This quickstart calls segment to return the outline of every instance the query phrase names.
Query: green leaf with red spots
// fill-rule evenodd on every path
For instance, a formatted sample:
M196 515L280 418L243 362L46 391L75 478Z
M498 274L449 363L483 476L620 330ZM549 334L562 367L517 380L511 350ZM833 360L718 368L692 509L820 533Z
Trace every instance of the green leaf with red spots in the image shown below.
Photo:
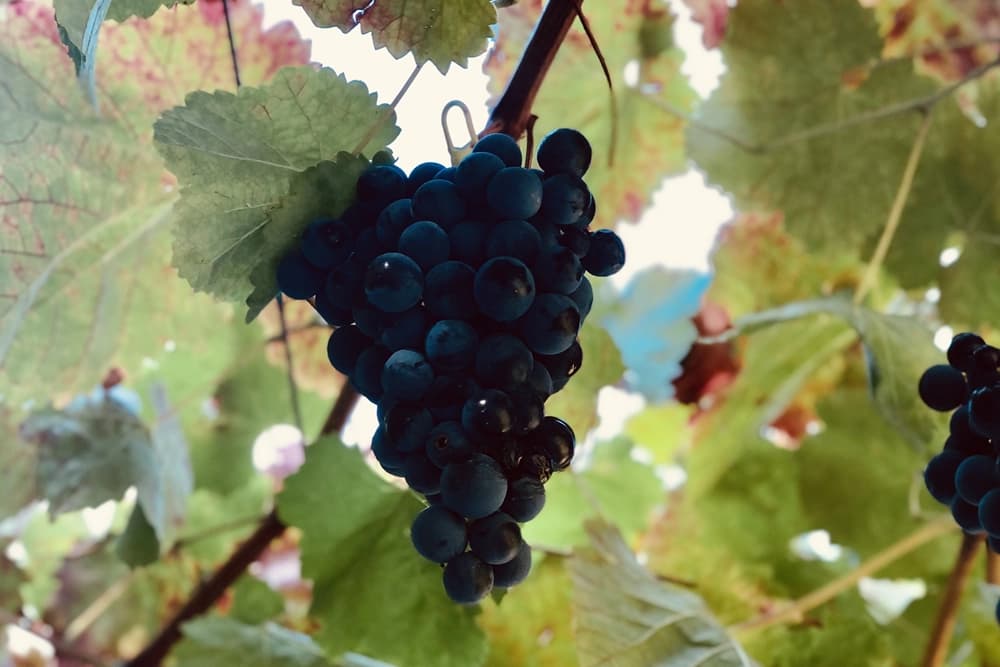
M539 117L534 127L536 142L546 133L560 127L574 127L587 136L594 150L594 160L585 178L598 202L597 225L611 228L618 220L637 221L664 177L685 168L683 122L657 105L663 105L683 113L691 110L696 97L681 72L682 53L671 45L672 20L661 5L647 0L630 0L624 3L594 2L583 7L612 74L617 104L618 128L613 167L609 164L613 133L611 96L599 63L582 28L574 26L559 51L531 110ZM500 12L499 31L496 46L485 65L492 93L500 94L511 76L540 13L541 0L525 0ZM634 83L624 79L626 69L637 71Z
M486 50L488 38L492 35L491 27L496 21L496 12L490 0L293 0L294 4L301 6L318 27L338 27L344 33L359 27L364 34L371 33L375 49L386 48L397 60L411 52L418 65L430 61L444 74L452 63L465 67L469 57L478 56Z

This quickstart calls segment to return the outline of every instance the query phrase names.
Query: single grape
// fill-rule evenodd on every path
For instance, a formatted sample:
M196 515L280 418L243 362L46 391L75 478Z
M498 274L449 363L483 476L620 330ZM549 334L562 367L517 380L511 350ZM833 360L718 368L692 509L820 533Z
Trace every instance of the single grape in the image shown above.
M569 349L576 340L581 324L580 312L575 302L567 296L546 293L538 295L531 307L517 323L518 329L528 347L535 352L546 355L556 355Z
M490 181L487 188L487 202L494 213L501 219L528 219L538 213L543 201L543 183L533 171L518 166L505 168L496 173Z
M476 376L482 386L499 388L521 383L526 381L535 362L532 353L520 338L509 334L501 333L488 336L479 344L475 359Z
M981 500L978 507L978 520L983 529L991 536L1000 536L1000 487L986 494Z
M464 158L456 169L455 184L459 191L470 205L474 205L486 199L487 186L492 179L505 165L501 158L488 152L473 152Z
M400 199L389 204L379 215L375 224L376 239L383 248L393 250L397 249L401 234L415 221L411 211L411 199Z
M512 414L514 423L513 432L520 434L525 434L537 428L540 424L544 416L544 400L539 394L526 385L522 385L512 389L507 392L512 404Z
M360 354L373 344L371 339L366 336L354 325L340 326L333 331L328 341L327 348L328 359L333 367L339 372L349 377L353 373Z
M534 519L543 509L545 502L545 494L544 485L539 479L526 476L517 478L510 482L507 495L501 509L517 521L522 523Z
M457 261L446 261L430 270L426 275L424 291L424 301L429 314L438 319L468 319L476 309L474 293L475 270L467 264Z
M572 225L580 223L589 205L591 196L589 190L583 180L578 177L568 173L560 173L547 178L544 182L540 213L547 220L556 225Z
M985 387L1000 382L1000 373L997 369L1000 364L1000 350L989 345L982 345L974 350L972 368L968 373L968 379L970 386L974 389Z
M509 562L499 565L493 566L494 580L494 586L502 588L508 588L516 585L525 580L530 572L532 562L531 547L523 541L519 547L517 555Z
M408 486L416 492L424 494L434 494L440 492L442 469L431 462L423 450L406 455L403 466L404 478Z
M427 328L427 319L423 307L417 306L387 319L380 333L380 342L393 352L404 348L415 349L422 349Z
M492 589L494 576L492 567L479 559L470 552L465 552L448 561L443 571L443 584L446 592L450 599L459 604L475 604L487 596Z
M951 366L940 364L929 367L922 375L919 381L918 390L920 397L927 406L940 411L948 411L957 408L968 396L968 390L965 379L961 372Z
M559 471L568 468L574 455L575 445L575 435L571 427L564 421L552 416L546 416L538 427L527 436L527 444L529 451L541 453L548 458L554 471Z
M534 364L527 380L528 385L541 397L543 401L549 397L553 392L553 383L552 378L548 370L544 364L540 362L536 360Z
M372 304L384 312L398 313L413 307L420 301L423 290L423 275L419 267L412 259L400 253L390 252L379 256L369 264L365 276L365 293Z
M464 320L439 320L431 327L426 336L424 346L427 356L434 368L440 372L450 372L461 371L472 366L476 358L476 351L479 344L479 339L475 328Z
M510 431L514 426L513 405L510 399L504 392L494 389L485 389L465 402L462 410L461 421L464 428L472 435L499 435Z
M950 435L944 449L952 448L967 454L989 454L992 450L989 440L981 436L973 430L970 423L969 406L967 402L953 412L949 424Z
M565 352L554 355L536 355L536 362L540 362L546 367L550 374L553 387L553 393L560 391L577 372L583 367L583 352L578 340L575 340Z
M559 244L573 252L573 254L582 259L587 255L591 248L591 241L592 235L583 227L578 224L576 225L565 225L557 227L558 239Z
M406 196L411 197L416 190L426 182L432 179L445 168L442 164L434 162L425 162L416 166L411 172L407 179L406 188Z
M959 466L955 475L955 486L958 493L965 501L977 505L987 493L995 488L1000 488L1000 472L998 472L996 458L988 456L976 455L966 458Z
M484 454L475 454L467 461L447 465L443 470L441 480L441 494L445 506L463 516L473 520L485 517L499 510L506 496L508 483L499 464L492 458Z
M327 323L335 327L345 326L353 323L353 314L351 310L340 307L331 303L324 290L320 290L316 295L313 304L317 312L323 319Z
M434 421L429 409L418 403L399 402L387 411L384 423L385 436L393 445L396 449L405 454L421 451L424 447L425 440L434 426Z
M529 265L535 261L542 246L541 236L536 228L529 222L522 220L511 220L495 225L490 231L486 241L486 254L491 257L497 257L504 256L513 257Z
M363 294L364 269L368 265L356 262L353 258L335 268L327 274L324 286L324 294L330 304L340 309L353 309L356 295Z
M402 349L393 353L386 361L381 377L384 395L397 397L403 400L416 401L422 398L431 387L435 376L434 371L429 361L420 353L414 350Z
M312 222L306 229L300 242L300 246L304 256L316 268L328 270L346 261L354 249L354 235L347 223L336 219L321 219Z
M419 221L412 224L404 230L399 239L398 250L412 259L426 272L447 260L450 253L450 242L447 234L438 224L428 221Z
M930 460L924 471L924 479L927 490L934 499L943 504L951 504L957 493L956 489L955 478L958 467L965 458L961 453L953 451L944 451Z
M357 183L357 193L360 201L376 203L383 206L404 196L406 191L406 173L394 165L371 165L360 176Z
M458 421L446 421L438 424L431 430L426 439L425 450L430 460L442 468L451 463L466 461L476 452L476 448Z
M984 437L996 442L1000 439L1000 385L994 385L987 387L979 388L973 392L969 404L970 425L973 431Z
M384 322L382 316L384 314L367 301L366 297L362 294L356 301L352 308L352 316L357 327L367 336L375 340L381 340Z
M384 347L380 345L374 345L361 352L356 361L354 371L350 376L350 380L360 394L376 403L382 396L381 374L386 361L391 353Z
M468 535L470 551L483 561L492 565L499 565L510 561L515 557L522 542L520 528L515 520L509 514L498 512L473 522L468 525Z
M956 522L963 531L972 534L978 534L983 532L983 528L979 518L978 509L976 505L969 504L960 497L956 495L950 505L950 509L953 517Z
M458 223L448 231L452 258L465 263L473 267L478 267L487 259L486 244L487 236L491 227L485 222L471 220Z
M521 149L514 138L508 135L501 133L494 133L487 135L478 141L473 148L473 153L482 152L490 153L500 158L506 167L516 167L521 165L523 160Z
M383 469L390 473L402 477L405 455L395 448L386 436L383 428L379 427L376 431L372 439L371 448L373 454Z
M457 168L449 166L441 170L436 174L434 178L440 180L444 180L453 183L457 172Z
M442 506L438 505L425 508L413 519L410 532L411 540L416 551L423 557L435 563L444 563L464 552L467 544L467 528L463 518Z
M577 304L580 313L581 324L584 321L591 311L594 299L594 294L592 285L588 278L584 277L581 281L579 287L568 296Z
M412 212L415 219L433 221L439 224L443 229L448 230L463 219L466 209L465 204L458 189L454 183L437 177L420 186L414 193L412 199Z
M562 246L557 245L544 248L533 266L538 291L556 293L566 295L572 294L579 286L585 274L584 267L579 258L568 249Z
M307 299L313 296L324 286L324 275L322 271L308 262L301 250L297 249L285 255L278 265L277 274L277 281L279 290L289 297L295 299Z
M959 370L968 372L973 369L973 351L986 343L980 336L973 333L967 332L962 332L954 336L947 351L947 359L950 365Z
M568 128L563 128L552 131L541 140L537 152L537 160L540 167L547 173L554 173L565 172L581 178L589 168L592 158L592 148L583 134L576 130Z
M535 282L532 273L524 263L511 257L498 257L489 260L477 271L474 284L474 296L480 311L496 321L504 322L516 320L527 312L535 298Z
M583 266L590 273L596 276L610 276L621 270L625 263L625 249L621 238L612 230L603 229L592 233L590 237L591 241L589 251L583 259Z

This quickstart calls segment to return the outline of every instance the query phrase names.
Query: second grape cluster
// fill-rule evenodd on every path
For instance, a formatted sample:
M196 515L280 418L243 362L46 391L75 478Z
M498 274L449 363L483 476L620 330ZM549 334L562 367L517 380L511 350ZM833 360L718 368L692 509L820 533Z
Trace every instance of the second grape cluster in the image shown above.
M482 138L456 168L425 162L408 174L393 165L373 165L359 177L356 203L337 218L316 220L305 230L300 245L282 260L277 273L280 290L292 298L315 298L314 306L335 329L327 345L330 362L360 393L378 405L379 424L371 449L384 470L403 479L429 503L411 525L411 539L419 555L442 565L445 592L457 603L474 604L496 587L514 586L528 576L532 552L521 536L520 524L536 517L546 501L544 486L550 475L569 466L575 450L575 434L563 420L545 414L544 401L563 388L584 362L577 334L593 303L593 290L584 273L611 276L624 265L624 246L614 231L589 229L597 203L582 178L591 163L591 146L579 131L561 128L544 137L537 150L538 169L522 168L522 153L514 139L498 133Z

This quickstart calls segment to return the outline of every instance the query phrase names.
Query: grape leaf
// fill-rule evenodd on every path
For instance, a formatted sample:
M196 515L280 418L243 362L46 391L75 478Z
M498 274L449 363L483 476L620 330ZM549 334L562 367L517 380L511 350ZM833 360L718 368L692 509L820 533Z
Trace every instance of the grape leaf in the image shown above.
M598 423L597 414L597 395L601 388L616 383L622 376L625 371L620 352L608 332L592 323L584 325L578 338L583 350L583 362L579 371L571 379L564 389L548 399L545 406L546 414L556 415L565 421L574 429L577 436L582 439Z
M870 387L874 400L886 419L917 448L938 449L946 434L946 418L930 410L920 401L916 388L920 376L927 367L942 361L942 354L933 344L930 330L916 318L898 315L882 314L867 308L853 305L847 298L831 298L796 302L741 318L735 324L736 330L746 330L821 313L840 317L856 329L864 345Z
M24 528L20 532L19 539L26 555L26 565L22 568L28 579L20 588L20 594L24 604L32 606L37 609L46 609L58 590L59 583L55 576L67 556L78 542L88 536L88 531L80 513L63 514L52 520L39 504L33 508Z
M346 33L359 26L363 33L371 33L375 49L386 48L397 60L411 52L418 65L430 60L443 75L454 62L465 68L468 58L480 55L487 49L487 39L492 36L491 25L496 22L496 12L489 0L379 0L375 2L364 2L357 0L294 0L294 4L302 7L313 22L320 27L336 27Z
M184 667L219 667L238 664L247 667L272 667L277 664L286 667L333 667L333 663L325 657L322 650L309 636L272 623L260 625L249 625L229 618L207 617L187 622L182 628L184 638L173 652Z
M98 66L103 117L94 116L76 86L65 85L73 70L60 43L51 7L27 0L6 7L6 19L0 23L0 79L5 82L0 101L0 161L5 167L0 186L0 278L0 378L5 400L17 402L55 391L69 397L98 383L112 363L131 373L144 373L170 362L170 350L200 351L199 364L188 367L190 385L203 382L228 362L220 341L212 333L228 311L189 291L169 267L168 212L176 195L150 142L152 118L193 86L233 85L220 3L207 3L160 12L151 20L106 25L101 37L102 56ZM264 32L261 27L262 11L243 2L232 9L236 37L248 45L241 53L245 81L253 82L285 63L307 61L308 49L287 24ZM205 57L194 63L186 55L197 51Z
M546 485L546 507L540 515L521 528L528 543L560 549L568 549L586 541L585 521L589 517L601 515L611 520L629 537L643 530L647 525L654 508L663 501L664 493L662 485L651 467L631 458L632 443L624 437L597 444L586 468L554 475Z
M155 531L146 518L141 505L137 503L130 514L129 519L124 532L120 535L115 544L115 553L123 562L132 568L145 566L157 561L160 554L160 544Z
M357 450L345 448L336 438L326 438L307 448L306 461L300 471L288 479L278 501L279 514L286 523L302 530L302 571L313 583L312 615L322 624L315 638L332 656L351 650L405 667L466 667L481 664L487 647L470 611L449 601L442 588L440 568L415 554L407 532L411 521L423 505L412 495L381 481L369 470Z
M331 327L325 323L310 303L305 301L287 299L282 302L295 378L298 386L325 398L334 398L346 379L331 367L327 352L327 345L331 332ZM264 308L257 320L266 337L266 355L269 362L279 368L287 369L285 344L281 339L281 318L276 298L273 302Z
M560 667L578 664L573 634L571 614L565 612L570 606L571 584L564 558L544 556L535 552L531 574L527 580L508 591L501 604L483 606L478 622L488 636L491 647L485 667L506 667L513 664L522 667Z
M675 272L662 269L651 269L636 275L621 294L602 315L601 320L614 340L629 370L628 379L631 386L652 401L663 400L673 395L671 381L681 373L680 361L684 358L697 337L697 330L690 319L700 308L703 293L711 281L711 276L687 271Z
M980 584L968 594L968 602L963 610L963 615L969 627L968 635L976 647L976 651L983 664L991 664L1000 661L1000 635L997 631L996 609L1000 601L1000 585Z
M229 614L233 619L246 624L254 625L262 623L275 617L284 611L285 605L283 596L273 589L265 582L250 574L245 574L237 582L233 588L233 599Z
M626 422L623 434L634 441L635 445L651 453L656 464L665 464L671 462L677 452L689 444L690 434L687 428L692 416L691 407L672 401L659 404L649 405Z
M196 92L188 95L185 106L166 111L154 125L157 147L182 185L182 196L175 209L174 262L180 273L196 289L226 300L245 300L254 288L249 277L254 272L257 289L274 296L276 286L268 272L286 245L275 247L269 238L287 239L286 234L267 230L274 223L271 214L289 193L293 178L321 161L337 158L339 153L356 149L372 128L376 129L365 145L371 153L386 147L400 132L392 121L394 113L387 105L378 105L363 83L350 81L328 69L288 68L277 73L272 83L258 88L244 87L237 94ZM253 319L265 303L258 293L253 299L248 319ZM297 232L310 221L295 220ZM344 191L335 200L342 201L348 195Z
M576 551L568 563L574 586L573 605L578 650L582 667L605 665L617 667L664 665L680 667L751 667L755 664L714 618L702 599L690 591L657 579L639 564L617 530L608 523L595 520L587 523L591 546Z
M597 226L612 227L618 220L637 221L664 177L685 168L683 121L655 106L659 102L684 113L692 108L696 97L680 71L683 55L677 48L648 48L649 43L670 43L672 23L663 4L632 0L625 3L593 2L583 8L611 71L618 108L618 133L613 165L608 162L613 133L610 94L599 63L582 28L574 26L560 48L531 110L538 118L533 131L536 140L557 127L573 127L588 137L594 152L594 159L585 179L597 198ZM523 2L501 12L497 42L485 66L493 95L499 94L507 84L539 16L542 2ZM623 85L622 72L638 65L637 81Z
M145 18L151 17L162 7L169 8L179 3L184 4L192 4L195 0L113 0L106 19L122 22L134 16Z

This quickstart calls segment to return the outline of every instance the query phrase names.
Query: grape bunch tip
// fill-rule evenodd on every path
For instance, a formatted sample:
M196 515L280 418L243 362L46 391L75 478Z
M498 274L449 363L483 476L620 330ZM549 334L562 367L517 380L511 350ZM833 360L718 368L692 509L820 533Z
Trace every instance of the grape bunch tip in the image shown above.
M578 334L593 305L593 288L585 274L610 277L625 265L625 248L613 230L590 230L597 204L583 178L593 159L590 144L579 131L564 128L551 132L537 146L537 169L522 168L522 151L514 139L501 133L484 136L455 168L427 161L407 173L392 164L371 164L358 178L355 203L338 216L312 221L277 268L278 289L290 298L312 299L317 312L334 328L328 343L328 360L362 395L377 404L379 424L370 448L383 469L426 498L427 506L413 520L410 533L414 548L421 557L443 566L443 590L458 604L476 604L496 588L509 588L526 579L531 567L531 548L522 538L521 525L539 515L545 503L545 482L572 462L576 440L571 426L545 411L545 400L565 387L584 362Z
M925 370L918 383L918 395L927 406L937 411L950 412L949 433L941 452L931 459L924 471L925 486L935 500L949 506L956 523L968 534L985 534L990 550L1000 554L1000 350L988 344L976 333L964 332L954 337L947 351L947 364L934 365ZM1000 602L995 613L1000 624Z

